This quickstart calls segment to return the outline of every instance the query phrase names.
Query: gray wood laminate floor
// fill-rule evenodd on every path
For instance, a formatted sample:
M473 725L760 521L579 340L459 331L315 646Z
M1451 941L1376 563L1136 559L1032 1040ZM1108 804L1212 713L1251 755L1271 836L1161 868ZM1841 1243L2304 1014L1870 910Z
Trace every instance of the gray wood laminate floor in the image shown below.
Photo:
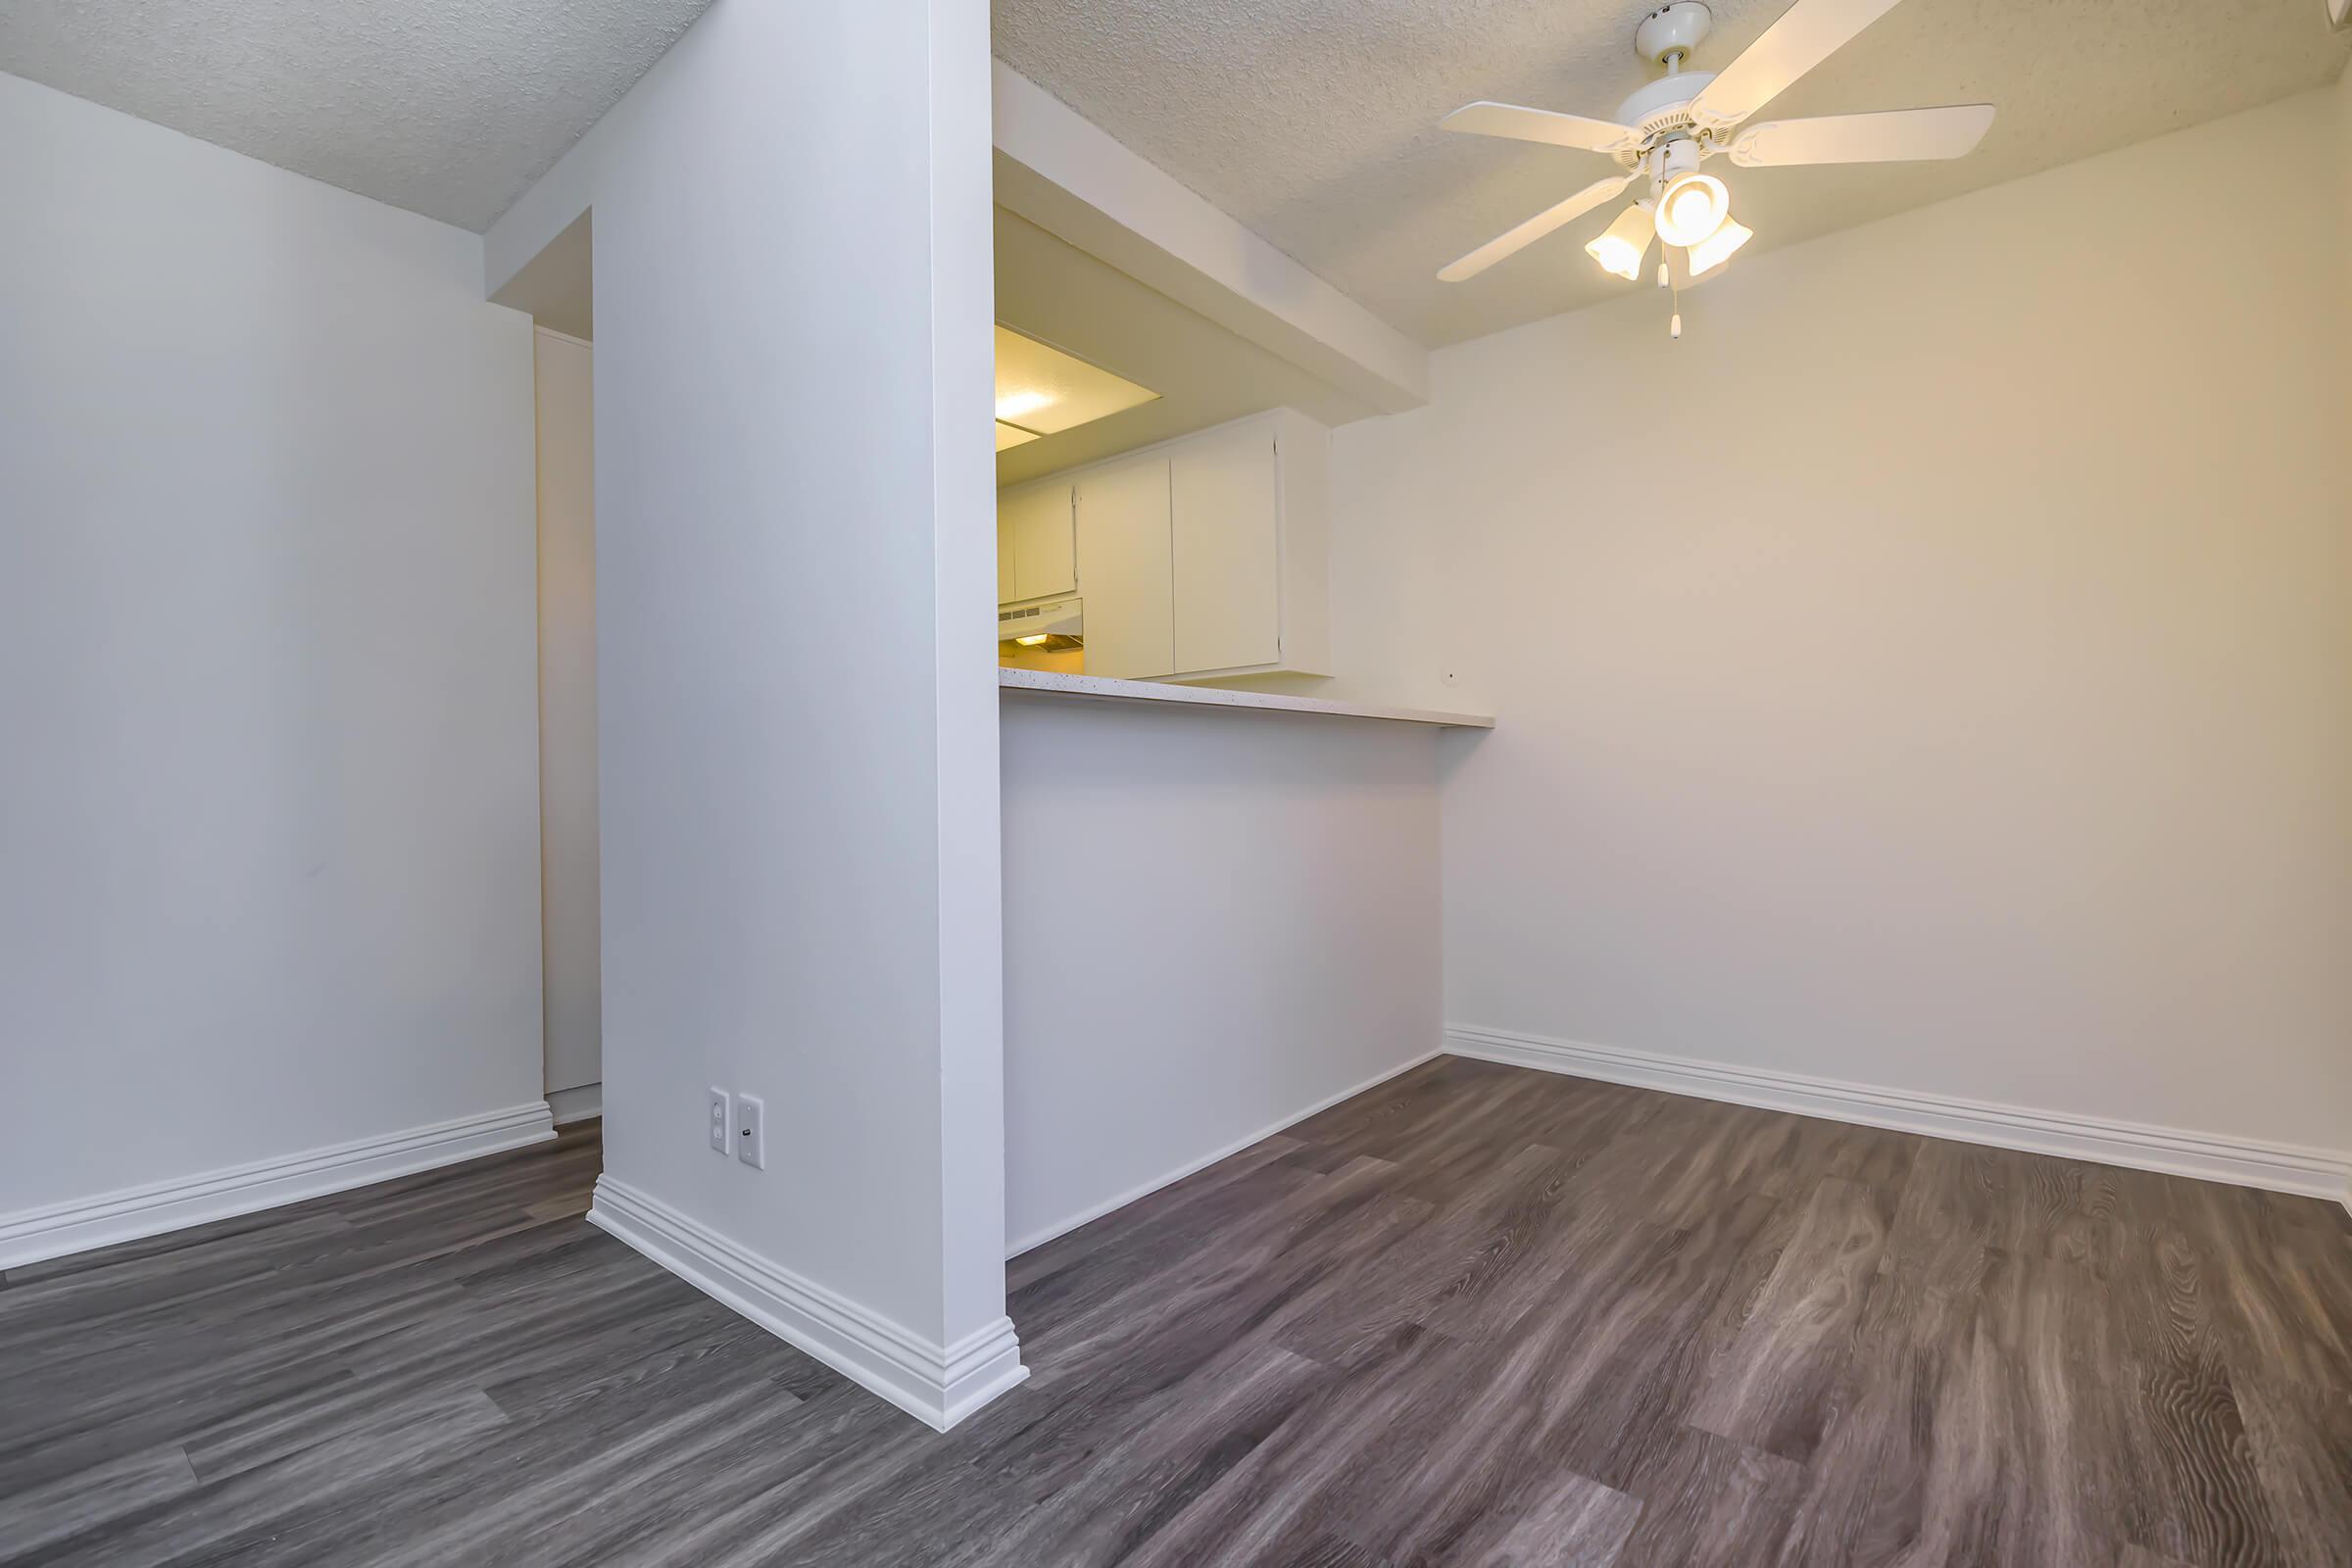
M542 1148L8 1274L0 1289L0 1562L74 1564L1285 1565L2001 1564L2055 1568L2352 1564L2352 1225L2335 1205L1441 1058L1013 1262L1009 1286L1032 1380L949 1436L935 1436L581 1222L600 1153L593 1124Z

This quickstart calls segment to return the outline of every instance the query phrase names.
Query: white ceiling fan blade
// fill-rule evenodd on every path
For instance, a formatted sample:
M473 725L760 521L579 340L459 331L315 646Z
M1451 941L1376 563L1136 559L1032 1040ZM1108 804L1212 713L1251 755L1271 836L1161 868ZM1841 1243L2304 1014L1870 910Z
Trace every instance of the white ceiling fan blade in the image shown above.
M1461 282L1608 201L1623 190L1633 177L1631 173L1599 180L1455 261L1438 273L1440 281Z
M1741 129L1729 149L1733 162L1744 168L1954 159L1975 149L1994 120L1994 105L1979 104L1856 114L1766 122Z
M1501 137L1610 154L1633 151L1640 144L1640 131L1622 123L1483 100L1457 109L1439 122L1443 130Z
M1749 117L1897 4L1899 0L1798 0L1702 90L1689 110L1700 127L1719 131Z

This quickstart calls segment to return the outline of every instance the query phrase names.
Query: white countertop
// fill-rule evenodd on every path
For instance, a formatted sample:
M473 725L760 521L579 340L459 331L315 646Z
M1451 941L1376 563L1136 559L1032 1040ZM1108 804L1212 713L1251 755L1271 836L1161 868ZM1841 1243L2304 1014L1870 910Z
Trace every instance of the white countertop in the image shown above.
M1328 701L1248 691L1000 667L1000 685L1002 692L1046 695L1105 702L1168 704L1207 708L1380 719L1444 727L1493 728L1494 720L1491 716Z

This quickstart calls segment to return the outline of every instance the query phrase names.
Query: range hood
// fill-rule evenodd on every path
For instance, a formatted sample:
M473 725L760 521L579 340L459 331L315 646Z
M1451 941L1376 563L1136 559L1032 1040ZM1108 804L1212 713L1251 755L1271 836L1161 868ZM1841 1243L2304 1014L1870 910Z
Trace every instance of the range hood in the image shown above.
M1082 645L1082 600L1074 596L999 609L999 641L1011 641L1028 648L1065 649Z

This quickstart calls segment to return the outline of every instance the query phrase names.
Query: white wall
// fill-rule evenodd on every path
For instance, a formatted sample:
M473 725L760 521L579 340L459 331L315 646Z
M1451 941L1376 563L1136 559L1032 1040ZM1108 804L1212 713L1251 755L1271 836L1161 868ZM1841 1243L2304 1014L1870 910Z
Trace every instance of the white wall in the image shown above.
M598 1205L618 1226L618 1194L691 1223L704 1283L748 1266L768 1286L836 1300L873 1335L942 1350L1003 1327L1000 886L998 876L987 14L979 0L830 7L721 0L487 236L493 288L592 204L596 340L595 453L606 1169ZM765 1171L713 1155L704 1140L706 1087L760 1095L767 1116Z
M534 686L530 324L481 299L479 239L26 82L0 79L0 1215L521 1105L541 1098Z
M1006 1208L1014 1248L1029 1247L1437 1050L1440 1042L1438 735L1427 727L1378 720L1126 709L1045 697L1004 703Z
M541 894L545 1015L544 1085L551 1093L596 1085L601 1079L595 648L595 544L593 477L593 351L588 343L542 328L534 334L536 398Z
M1656 291L1440 352L1431 408L1335 431L1339 689L1496 712L1493 735L1451 740L1445 807L1446 1015L1456 1023L2326 1149L2346 1147L2352 1057L2352 471L2344 214L2298 181L2338 178L2346 143L2318 93L1748 262L1686 299L1686 338L1669 344Z

